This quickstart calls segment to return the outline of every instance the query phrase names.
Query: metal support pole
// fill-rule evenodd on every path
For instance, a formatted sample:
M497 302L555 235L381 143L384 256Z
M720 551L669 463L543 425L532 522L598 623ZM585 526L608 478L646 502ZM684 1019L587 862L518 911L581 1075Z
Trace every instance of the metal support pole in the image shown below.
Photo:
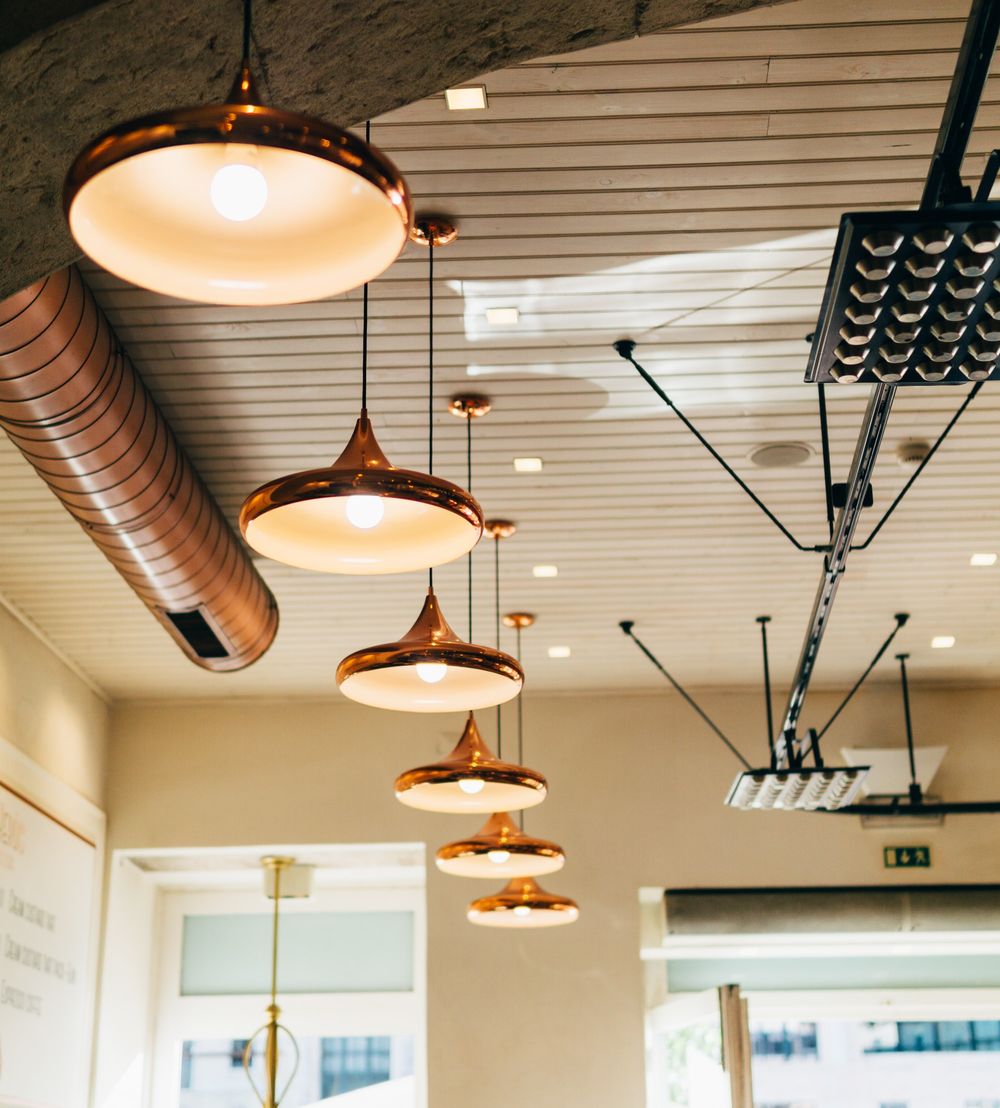
M906 664L908 654L903 653L896 656L900 664L901 684L903 701L910 772L909 798L911 803L915 805L921 804L923 799L921 786L917 779L911 715Z
M773 769L774 751L774 730L768 645L766 627L771 620L771 616L758 616L757 620L761 630L761 634L766 712L767 741Z

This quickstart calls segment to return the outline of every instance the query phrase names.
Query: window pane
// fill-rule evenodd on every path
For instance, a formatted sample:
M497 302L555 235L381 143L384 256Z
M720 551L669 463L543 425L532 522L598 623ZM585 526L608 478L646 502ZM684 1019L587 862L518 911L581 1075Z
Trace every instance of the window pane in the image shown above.
M411 1036L384 1036L363 1038L305 1038L299 1041L301 1056L299 1068L287 1093L281 1102L283 1108L307 1108L324 1100L370 1088L378 1108L413 1108L416 1102L413 1061L413 1040ZM259 1108L259 1102L253 1093L242 1065L243 1040L197 1040L183 1043L183 1062L179 1108ZM287 1043L283 1041L279 1086L286 1081L293 1060ZM259 1089L264 1078L260 1049L254 1052L250 1070ZM361 1105L366 1101L352 1097L349 1103Z
M409 991L413 990L413 916L411 912L290 912L280 920L279 991L286 994L299 993ZM270 990L271 914L193 915L184 918L181 981L181 996L264 994Z

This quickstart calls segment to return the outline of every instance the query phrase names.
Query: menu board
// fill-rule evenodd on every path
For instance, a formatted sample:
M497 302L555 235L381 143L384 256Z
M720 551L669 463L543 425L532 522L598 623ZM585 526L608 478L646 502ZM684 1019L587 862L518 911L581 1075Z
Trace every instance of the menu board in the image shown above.
M92 956L97 853L94 845L0 782L0 1107L9 1108L76 1108L86 1103L92 997Z

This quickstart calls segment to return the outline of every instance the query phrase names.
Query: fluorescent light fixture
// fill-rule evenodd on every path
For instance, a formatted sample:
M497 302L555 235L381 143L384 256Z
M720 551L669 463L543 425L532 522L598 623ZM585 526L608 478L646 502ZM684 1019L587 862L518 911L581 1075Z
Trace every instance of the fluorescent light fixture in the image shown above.
M970 559L970 565L978 567L987 567L995 565L998 559L997 553L990 553L985 552L981 553L973 553ZM515 468L517 468L516 461L515 462Z
M542 471L544 466L543 459L539 457L517 457L513 459L513 467L516 472L521 473L537 473ZM996 555L993 555L993 560L996 561ZM979 563L973 562L973 564L981 564Z
M445 90L445 98L448 109L453 111L458 110L485 110L488 106L486 87L481 85L450 88Z
M799 810L835 810L849 806L854 800L869 770L867 766L852 767L806 768L795 770L775 770L769 769L749 770L738 775L725 801L726 805L743 810L766 809Z
M554 565L534 565L532 571L534 578L553 578L558 576L558 567Z
M956 640L954 636L948 635L939 635L933 637L930 644L933 649L949 649L954 647Z
M519 321L519 311L517 307L510 306L488 307L485 312L487 321L491 326L504 327L509 327L516 326Z
M550 646L547 651L548 657L554 659L561 659L571 657L571 648L566 645L557 645L555 646Z

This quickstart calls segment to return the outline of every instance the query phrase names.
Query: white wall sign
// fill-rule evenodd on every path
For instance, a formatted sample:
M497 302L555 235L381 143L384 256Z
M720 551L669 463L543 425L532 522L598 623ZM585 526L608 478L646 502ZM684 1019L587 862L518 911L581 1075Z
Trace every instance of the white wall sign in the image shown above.
M0 779L0 1107L15 1108L83 1108L88 1099L94 992L95 925L100 873L98 844L41 806L36 793L23 792Z

